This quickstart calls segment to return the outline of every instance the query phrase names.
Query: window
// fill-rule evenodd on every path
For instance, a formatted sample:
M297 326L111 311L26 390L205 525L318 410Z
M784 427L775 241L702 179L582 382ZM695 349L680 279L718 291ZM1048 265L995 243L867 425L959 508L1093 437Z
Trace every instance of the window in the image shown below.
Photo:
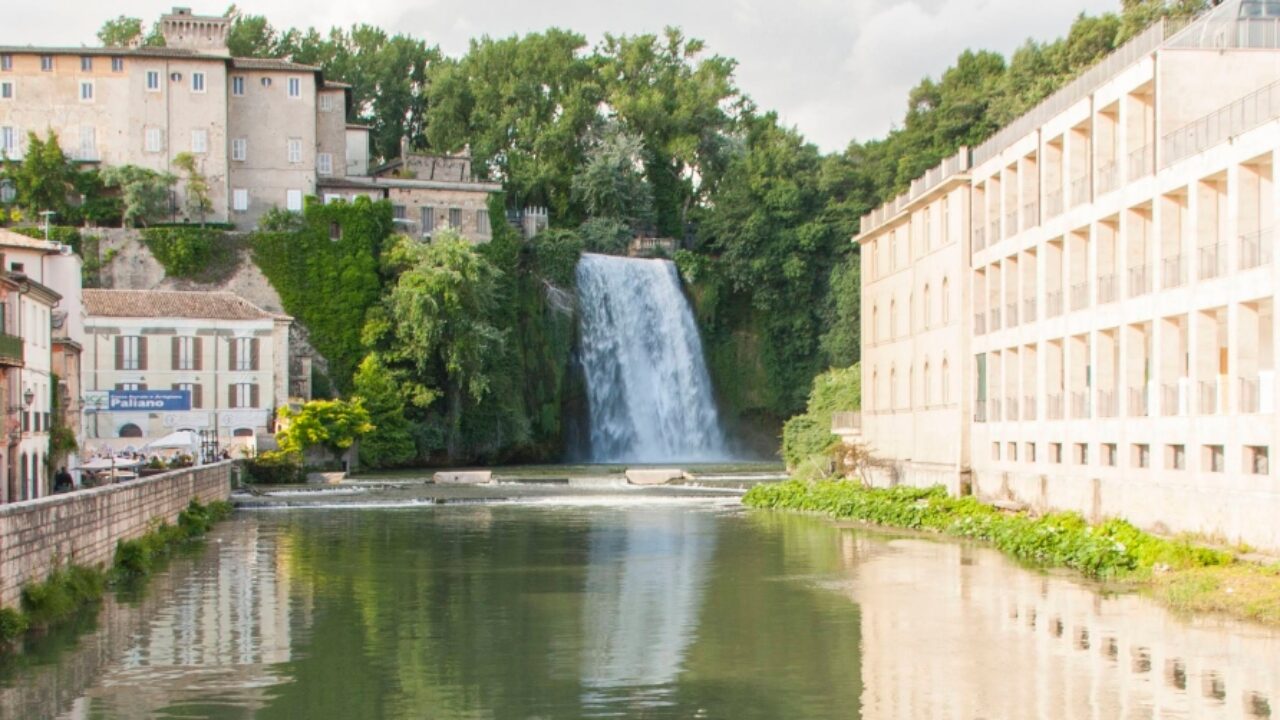
M53 70L54 63L54 59L52 55L42 55L40 59L41 71L50 72Z
M17 191L13 181L7 178L0 179L0 203L13 203L16 199L17 195ZM0 303L0 333L4 333L3 307L5 303Z
M449 208L449 226L455 229L460 229L462 225L461 220L461 208Z
M231 408L239 409L242 408L256 408L258 404L258 385L251 383L237 383L229 386L229 404Z
M197 383L177 383L172 386L172 390L185 391L190 392L190 401L192 409L199 409L203 407L202 389L202 385Z
M1062 464L1063 460L1062 455L1063 445L1059 441L1054 443L1050 443L1050 452L1049 461L1054 464Z
M199 154L207 153L208 147L208 133L207 129L200 128L192 130L191 139L191 152Z
M161 88L160 79L160 73L155 70L148 70L146 73L146 91L159 92Z
M93 69L93 58L90 56L82 56L80 59L81 72L91 72Z
M489 218L489 211L486 209L481 209L476 211L476 225L477 233L481 235L489 235L491 232L491 228Z
M1204 470L1210 472L1217 473L1221 473L1225 471L1225 459L1224 446L1220 445L1207 445L1203 447L1204 453Z
M1245 446L1245 467L1248 473L1262 475L1269 475L1269 448L1265 446Z
M92 126L82 126L80 129L80 146L79 151L80 159L85 160L89 160L96 159L96 129Z
M193 72L191 76L191 88L193 92L202 93L206 91L206 76L204 72Z
M1035 463L1037 460L1037 445L1033 442L1028 442L1023 445L1025 450L1024 459L1030 463Z
M1114 467L1117 463L1117 446L1113 443L1104 443L1102 446L1102 464L1109 467Z
M16 128L9 126L0 126L0 153L12 158L18 155L18 134Z
M236 371L255 371L259 369L259 343L257 338L234 338L233 343L233 350L232 369Z
M91 81L80 81L79 86L80 90L79 95L79 99L83 102L92 102L94 99L94 82L90 80Z
M111 68L112 72L124 72L124 57L111 57Z
M332 175L332 163L333 157L331 153L320 153L317 157L317 171L319 175Z
M147 358L145 337L140 336L117 336L115 346L116 370L145 370L147 366Z
M432 234L434 231L434 212L432 207L423 207L421 210L421 218L422 234L425 236Z
M333 99L333 95L327 93L321 95L319 99L319 108L321 112L331 112L334 106Z
M1089 465L1089 447L1087 443L1076 443L1074 447L1075 462L1079 465Z
M163 149L163 143L161 129L152 127L145 130L145 151L153 153L161 152Z
M1132 447L1132 464L1134 468L1144 469L1150 467L1150 446L1147 444L1134 444Z
M247 189L233 189L233 210L237 212L244 212L248 210L249 204L249 195Z
M171 367L175 370L197 371L202 369L201 350L201 339L193 336L179 336L172 338L171 353Z
M1017 462L1017 444L1014 442L1007 442L1007 457L1009 461L1013 462Z
M1166 466L1168 469L1181 470L1185 469L1186 458L1185 457L1185 445L1179 444L1166 445Z
M287 142L287 156L288 162L292 164L301 163L302 159L302 141L298 138L289 138Z
M12 71L12 55L8 54L0 55L0 71Z
M260 79L260 84L264 87L270 87L272 84L272 79L269 77L264 77Z
M942 323L946 324L950 322L949 287L949 279L944 276L941 287L941 319Z
M407 219L407 210L406 206L399 204L392 204L393 214L393 219L398 220L403 220Z
M231 150L232 160L242 162L247 160L247 138L236 138L232 140L232 146Z
M993 461L1000 461L1000 455L1001 447L999 442L992 442L992 447L991 452Z
M115 386L115 390L120 391L137 391L146 390L147 388L145 384L135 383L117 383Z
M287 83L287 93L289 98L301 98L301 79L297 77L289 77Z
M14 96L14 83L11 81L0 82L0 100L11 100Z
M10 262L10 271L17 273L23 273L25 270L25 264L18 262Z
M245 92L245 78L242 76L232 76L232 96L244 96Z
M303 210L303 194L302 190L296 189L290 189L286 191L286 208L288 211L299 212Z
M339 222L334 221L330 223L329 235L331 240L340 240L342 237L342 229Z
M122 426L119 431L119 437L124 438L139 438L143 437L143 433L141 429L137 424L129 423Z

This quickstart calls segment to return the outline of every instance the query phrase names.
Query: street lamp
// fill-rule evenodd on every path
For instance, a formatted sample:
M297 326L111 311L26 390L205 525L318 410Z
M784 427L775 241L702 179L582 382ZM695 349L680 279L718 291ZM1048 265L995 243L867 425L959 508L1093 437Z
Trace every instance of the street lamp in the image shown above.
M35 395L33 390L29 387L27 387L23 394L24 407L29 408L33 405Z

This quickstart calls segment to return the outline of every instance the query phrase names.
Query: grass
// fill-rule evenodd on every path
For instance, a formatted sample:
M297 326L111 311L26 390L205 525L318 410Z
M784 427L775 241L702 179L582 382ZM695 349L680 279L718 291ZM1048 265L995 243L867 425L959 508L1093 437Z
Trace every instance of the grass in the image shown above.
M21 608L0 608L0 651L8 649L29 631L46 630L73 617L85 607L100 600L107 585L125 582L148 575L154 568L157 562L174 548L203 536L215 523L231 513L231 503L217 501L204 505L193 499L188 507L179 513L177 524L159 523L140 538L118 542L112 567L108 570L72 564L58 565L42 582L27 583L21 590Z
M1280 626L1280 563L1268 566L1241 562L1225 566L1175 571L1153 577L1150 584L1151 594L1175 610L1184 613L1221 613L1248 620Z

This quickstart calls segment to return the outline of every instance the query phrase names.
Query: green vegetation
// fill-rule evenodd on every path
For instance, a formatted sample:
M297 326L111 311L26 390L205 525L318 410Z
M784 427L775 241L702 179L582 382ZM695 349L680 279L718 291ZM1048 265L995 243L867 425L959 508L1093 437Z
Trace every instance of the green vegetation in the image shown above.
M182 152L173 157L172 165L184 173L184 188L186 208L189 216L197 217L199 223L203 226L206 217L213 209L208 180L200 169L200 162L194 153L188 152Z
M121 207L120 216L122 224L129 226L146 226L169 215L169 193L177 179L171 174L157 172L149 169L131 165L110 166L102 171L102 179L105 186L119 189Z
M306 472L300 455L296 453L289 453L277 451L267 451L259 454L245 461L244 467L249 477L253 483L264 484L298 484L306 481Z
M743 502L752 507L796 510L821 513L832 517L988 541L1017 559L1042 565L1068 567L1093 577L1111 579L1147 578L1155 568L1179 570L1227 565L1233 561L1229 553L1196 546L1184 538L1172 540L1149 535L1123 520L1113 519L1092 527L1076 513L1053 513L1037 517L1024 513L1004 513L971 497L951 498L942 487L916 488L903 486L887 489L872 489L850 481L791 482L759 485L749 490Z
M149 227L141 231L141 241L165 270L167 276L208 281L215 281L233 272L238 264L238 254L243 244L235 235L217 229L193 226Z
M806 411L789 419L784 426L782 452L787 467L798 468L816 458L826 459L837 439L831 432L832 413L860 409L860 367L855 365L848 368L830 370L815 377L808 401Z
M217 522L229 515L233 508L229 502L217 501L204 505L193 499L185 509L179 513L176 525L161 523L139 538L117 542L114 562L113 575L117 579L149 575L159 560L167 555L179 544L201 537Z
M280 408L278 415L284 428L275 434L282 453L300 455L310 448L317 447L325 449L335 462L359 439L373 430L368 411L364 407L360 399L356 397L353 401L333 400L312 400L296 410L287 406Z

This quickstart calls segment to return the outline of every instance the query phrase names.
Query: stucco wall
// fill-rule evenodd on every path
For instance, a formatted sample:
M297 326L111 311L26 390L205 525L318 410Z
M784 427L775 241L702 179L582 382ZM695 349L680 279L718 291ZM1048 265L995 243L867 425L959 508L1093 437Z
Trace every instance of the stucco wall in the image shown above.
M22 585L44 579L57 562L69 562L90 566L105 565L112 561L117 541L132 539L143 535L155 521L173 522L193 498L205 503L229 498L232 461L178 471L135 481L0 506L0 605L11 607L18 605Z

